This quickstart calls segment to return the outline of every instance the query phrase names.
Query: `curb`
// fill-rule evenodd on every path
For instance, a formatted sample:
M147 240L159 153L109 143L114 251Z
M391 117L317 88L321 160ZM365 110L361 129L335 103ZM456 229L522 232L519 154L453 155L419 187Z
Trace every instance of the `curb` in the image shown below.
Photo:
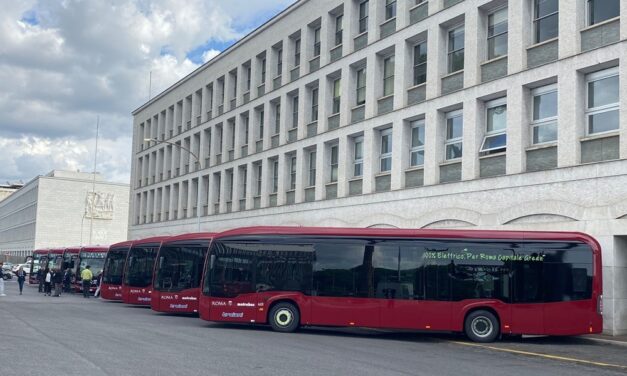
M594 341L602 343L610 344L620 346L627 347L627 342L614 340L601 338L587 337L583 337L586 338L588 340Z

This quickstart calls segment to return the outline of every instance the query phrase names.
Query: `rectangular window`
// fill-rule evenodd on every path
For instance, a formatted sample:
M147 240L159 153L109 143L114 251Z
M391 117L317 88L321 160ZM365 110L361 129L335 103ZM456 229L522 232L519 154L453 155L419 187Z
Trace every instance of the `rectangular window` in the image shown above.
M533 89L532 96L532 144L541 144L557 141L557 123L558 115L557 100L558 98L557 87L555 84Z
M338 173L339 157L338 153L339 151L339 145L332 145L330 148L330 182L337 182L338 180Z
M263 110L259 112L259 129L258 140L262 140L264 136L264 129L265 113Z
M246 69L246 79L247 77L246 86L246 91L250 91L251 85L251 68L249 65Z
M249 118L247 115L244 119L244 136L243 145L247 145L248 144L249 134Z
M367 0L366 1L362 1L359 5L359 34L361 34L367 31L368 29L369 6L369 1Z
M446 114L446 126L445 149L445 160L454 160L462 157L462 148L463 144L462 140L463 132L463 114L461 110L453 111Z
M361 177L363 174L363 136L358 137L354 138L354 144L353 167L354 165L353 172L353 177Z
M232 77L233 81L232 86L232 98L236 98L237 96L237 74L233 74Z
M507 55L508 49L508 8L501 8L488 15L488 36L487 40L488 54L487 58L490 60L498 57Z
M280 120L281 120L280 116L281 108L281 104L279 103L278 102L275 106L275 122L274 133L275 135L280 133Z
M311 90L311 122L314 122L318 120L318 88L316 87Z
M247 184L247 166L244 166L241 170L241 179L242 183L241 184L240 195L240 199L244 199L246 198ZM240 206L240 210L244 210L245 208Z
M612 68L586 75L587 101L586 109L587 129L587 134L596 134L615 130L619 129L619 83L618 68Z
M300 57L301 43L301 39L299 38L294 41L294 66L297 67L300 65Z
M293 109L292 116L292 128L297 128L298 126L298 112L299 102L299 98L298 96L294 96L292 100L292 111Z
M392 127L384 130L380 131L381 142L380 153L380 172L386 172L391 171L392 165Z
M309 165L308 168L308 187L310 187L315 186L316 182L316 151L310 151L308 157L308 161Z
M261 196L262 190L262 165L263 164L259 163L255 166L256 170L256 187L255 195L257 196Z
M319 56L321 51L320 36L321 29L322 28L318 27L314 29L314 39L313 52L313 56L314 58Z
M620 16L620 0L587 0L587 23L589 26Z
M533 15L534 33L534 39L535 43L540 43L557 37L559 32L558 27L558 22L559 0L534 0L534 11Z
M465 45L464 36L465 34L464 29L464 25L456 28L449 30L448 35L448 73L456 72L464 69L464 51Z
M261 83L264 84L266 79L266 60L264 57L261 62Z
M232 201L233 197L233 189L234 177L233 170L230 170L227 174L227 193L226 200L228 201Z
M356 77L356 102L357 106L365 104L366 94L366 68L362 68L356 71Z
M336 17L335 22L335 46L341 45L342 44L343 34L343 15L340 15Z
M410 156L410 167L415 167L424 165L424 156L425 134L425 124L424 120L418 120L416 121L412 121L410 125L411 127L411 133Z
M276 159L272 161L272 171L273 175L272 182L272 189L271 193L277 193L278 191L278 187L279 167L279 163Z
M396 17L396 0L386 0L385 5L385 19L386 21Z
M427 42L425 41L414 46L413 67L413 84L414 86L422 84L426 82L427 74Z
M278 49L277 54L277 67L276 76L281 76L282 74L283 59L282 54L283 56L283 51L282 49Z
M289 163L290 169L290 190L295 190L296 186L296 156L291 156L290 159L290 165Z
M506 98L500 98L486 103L486 133L480 151L487 154L491 154L505 151L507 141L506 137L507 119L507 109Z
M229 149L233 149L235 144L235 123L233 122L229 127L230 132Z
M333 83L333 92L332 113L336 114L340 112L341 97L341 79L336 79Z
M389 56L383 60L383 96L394 95L394 56Z

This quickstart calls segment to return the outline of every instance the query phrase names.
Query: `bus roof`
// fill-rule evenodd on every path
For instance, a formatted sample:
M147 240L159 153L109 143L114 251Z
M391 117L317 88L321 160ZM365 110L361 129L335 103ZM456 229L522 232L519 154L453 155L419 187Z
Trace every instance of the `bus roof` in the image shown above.
M38 249L33 251L33 254L48 254L49 250L47 249Z
M132 244L133 248L135 246L141 245L154 244L159 244L166 240L170 238L169 236L158 236L156 237L151 237L142 239L134 240Z
M109 247L107 246L85 246L81 247L81 249L82 252L104 252L108 251Z
M216 237L217 233L209 232L202 232L198 233L192 233L177 235L178 236L173 236L167 239L168 240L163 242L165 243L170 243L179 241L194 240L210 240Z
M118 248L129 248L133 245L134 241L131 240L120 242L110 245L109 249Z
M589 235L578 232L521 231L479 230L420 229L376 228L351 228L329 227L306 227L284 226L257 226L240 228L221 232L215 236L215 240L230 237L254 235L262 236L267 235L335 236L392 237L454 238L481 239L520 239L576 241L584 242L598 247L598 243Z
M81 248L80 246L72 246L74 247L69 247L65 248L65 251L71 253L79 253Z
M63 254L65 250L64 248L52 248L48 250L49 255L50 254Z

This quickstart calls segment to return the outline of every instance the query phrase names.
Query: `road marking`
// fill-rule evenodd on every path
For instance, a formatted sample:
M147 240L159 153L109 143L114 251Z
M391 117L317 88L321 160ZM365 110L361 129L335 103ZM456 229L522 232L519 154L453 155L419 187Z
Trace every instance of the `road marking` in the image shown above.
M510 349L472 343L457 341L449 341L459 345L482 348L497 351L505 352L522 355L544 358L548 359L564 361L577 363L597 366L604 367L616 368L621 369L627 369L627 366L586 360L566 357L554 355L537 353L519 350Z

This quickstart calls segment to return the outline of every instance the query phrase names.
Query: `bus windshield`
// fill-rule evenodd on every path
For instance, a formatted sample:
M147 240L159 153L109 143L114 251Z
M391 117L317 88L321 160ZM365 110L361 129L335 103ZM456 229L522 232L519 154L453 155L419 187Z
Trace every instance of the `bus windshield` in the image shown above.
M161 291L179 291L185 289L195 288L199 287L201 278L204 258L207 252L208 244L196 244L192 245L173 245L165 246L160 250L157 268L155 278L154 289Z
M78 277L88 264L89 266L94 278L96 278L102 271L104 264L104 259L106 255L106 252L80 252L80 261L78 275Z
M122 248L120 249L114 249L110 250L107 256L105 263L104 272L102 282L109 284L122 284L122 278L126 256L128 252L128 248Z
M132 247L129 253L125 268L124 279L124 284L133 287L146 287L152 284L152 281L154 262L158 248L158 246L139 246L137 247Z
M50 255L50 259L48 263L48 269L52 270L55 269L63 267L62 266L63 255Z

